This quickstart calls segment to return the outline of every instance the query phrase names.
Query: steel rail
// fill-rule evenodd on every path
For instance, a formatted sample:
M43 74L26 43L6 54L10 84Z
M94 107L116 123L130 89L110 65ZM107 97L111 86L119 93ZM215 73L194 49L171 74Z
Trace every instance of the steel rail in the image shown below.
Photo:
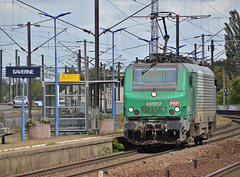
M180 149L174 149L170 150L149 155L147 156L133 159L123 162L118 163L105 166L94 169L93 169L86 171L82 172L78 172L75 174L71 174L66 177L74 176L72 177L77 176L82 176L87 175L93 173L95 173L101 170L101 171L113 168L119 166L129 163L135 162L137 161L144 160L149 158L158 156L166 154L174 151L178 150ZM230 138L235 136L240 135L240 133L237 133L237 134L226 136L215 140L211 140L207 142L203 143L204 144L208 144L213 143L218 141L222 141L222 140ZM191 146L189 147L195 147L195 145Z
M223 168L210 174L204 177L214 177L229 176L236 176L240 174L240 162L237 162L233 164Z
M90 165L97 164L101 164L108 161L115 160L115 162L117 158L121 158L133 156L138 154L137 150L132 150L134 151L123 152L101 157L74 163L59 166L41 170L26 173L13 176L16 177L22 177L41 176L48 175L52 174L56 172L62 172L64 171L76 169ZM128 160L122 162L109 165L103 166L97 168L84 171L73 174L67 175L70 176L81 176L100 171L100 170L104 170L108 169L125 164L150 158L166 154L178 150L176 149L172 149L166 151L152 154L141 157ZM240 135L240 132L236 134L227 136L219 138L215 140L211 140L204 143L202 144L206 144L213 143L219 141L239 135ZM189 147L193 147L195 146L191 146Z
M14 177L27 176L40 176L52 174L56 172L71 170L76 169L90 165L97 164L101 164L112 160L117 161L116 158L121 158L133 156L138 154L138 150L132 150L134 151L130 151L118 153L110 155L92 159L79 162L71 163L72 164L63 165L51 168L45 169L27 173L17 175ZM143 156L129 160L126 160L122 162L118 163L115 162L114 164L102 166L94 169L87 170L74 174L68 175L71 176L81 176L100 171L100 170L104 170L108 169L125 164L146 159L153 157L154 157L169 153L178 150L176 149L170 149L172 150L168 150L161 152ZM207 144L212 143L233 137L239 135L240 135L240 133L234 133L236 134L226 136L213 140L209 140L202 144ZM218 133L213 136L219 136L239 129L240 128L236 128L229 130ZM194 147L196 146L189 146L189 148Z
M23 177L40 176L47 175L51 174L55 172L69 170L69 169L73 169L85 166L92 164L100 163L105 160L110 160L118 158L122 158L131 155L135 155L138 153L137 150L131 150L133 151L129 151L117 153L105 156L92 159L82 161L58 166L49 168L25 173L16 175L13 177Z
M149 155L145 156L147 157L142 157L133 159L118 163L114 164L108 165L101 167L90 170L84 171L85 172L80 172L75 174L71 174L64 177L69 177L82 176L90 174L96 172L105 170L113 168L119 166L134 162L147 159L149 158L158 156L166 154L172 152L177 149L172 149L174 150L170 150L166 151L153 154Z

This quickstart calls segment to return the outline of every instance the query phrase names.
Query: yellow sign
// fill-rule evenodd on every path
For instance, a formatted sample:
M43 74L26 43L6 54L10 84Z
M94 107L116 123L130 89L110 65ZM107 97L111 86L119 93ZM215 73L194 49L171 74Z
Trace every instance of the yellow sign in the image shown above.
M59 76L59 80L62 81L80 81L80 74L60 74Z

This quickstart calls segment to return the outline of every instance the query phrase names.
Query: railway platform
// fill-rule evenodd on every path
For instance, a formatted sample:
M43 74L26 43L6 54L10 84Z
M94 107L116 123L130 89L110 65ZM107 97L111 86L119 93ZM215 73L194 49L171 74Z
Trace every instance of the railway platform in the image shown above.
M79 135L74 137L64 139L64 140L53 142L55 141L48 141L29 140L23 143L23 146L19 147L19 145L14 148L5 148L10 146L8 143L4 145L0 144L0 176L5 176L14 175L25 172L47 168L53 166L67 163L71 162L84 160L95 157L99 156L104 155L103 147L112 147L112 136L95 136ZM46 142L44 143L40 143L41 142ZM35 142L38 141L39 143Z

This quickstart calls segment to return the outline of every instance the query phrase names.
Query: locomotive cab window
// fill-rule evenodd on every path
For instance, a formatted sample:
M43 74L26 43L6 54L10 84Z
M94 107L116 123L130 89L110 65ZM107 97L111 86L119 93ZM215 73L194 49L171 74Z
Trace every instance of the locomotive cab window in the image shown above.
M152 67L144 66L134 67L133 78L133 90L139 91L142 90L151 90L153 89L165 91L176 90L177 88L177 76L178 70L177 66L156 66L156 65Z

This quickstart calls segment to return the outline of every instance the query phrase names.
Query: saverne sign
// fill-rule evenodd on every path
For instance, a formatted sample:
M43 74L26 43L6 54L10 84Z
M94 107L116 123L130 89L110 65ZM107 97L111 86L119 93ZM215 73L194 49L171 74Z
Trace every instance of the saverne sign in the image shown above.
M40 77L40 67L11 67L7 66L6 69L6 75L7 77L18 78L31 78Z

